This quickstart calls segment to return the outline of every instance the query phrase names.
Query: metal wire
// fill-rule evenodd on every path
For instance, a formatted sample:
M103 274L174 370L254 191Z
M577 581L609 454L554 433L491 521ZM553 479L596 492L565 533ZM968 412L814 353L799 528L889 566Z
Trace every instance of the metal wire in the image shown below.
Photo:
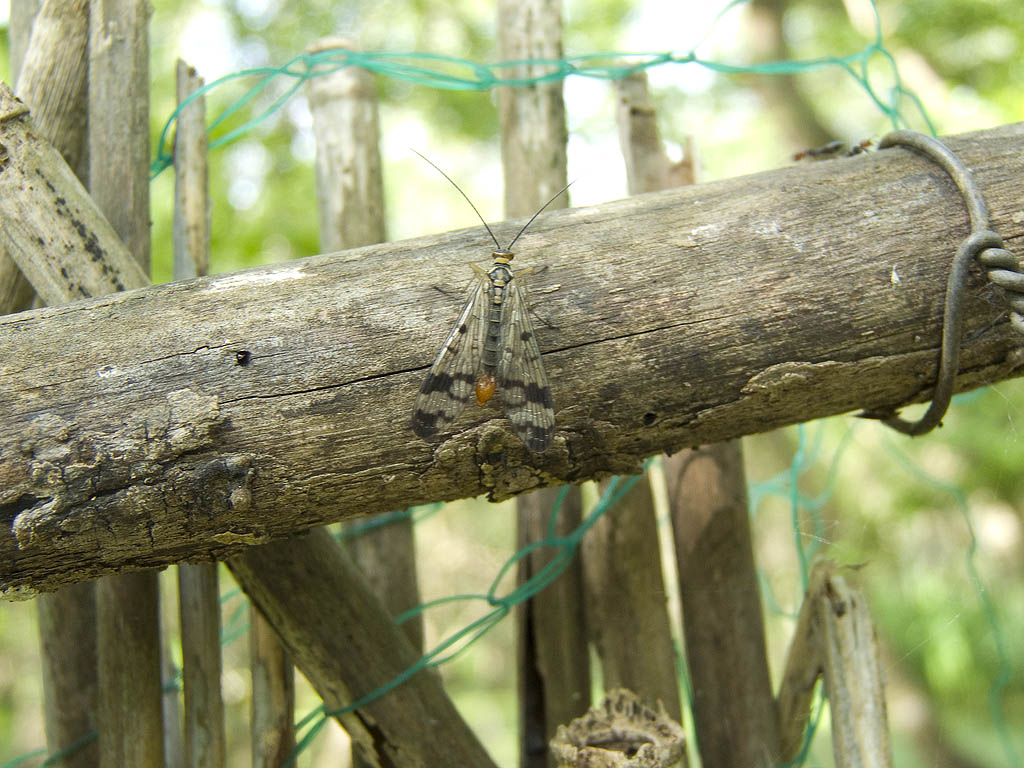
M1002 238L989 228L989 209L970 172L945 144L933 137L910 130L890 132L879 142L879 149L897 146L906 146L921 152L937 163L948 173L962 194L970 216L971 232L958 248L952 263L946 291L938 377L931 404L920 420L909 423L894 412L866 411L859 416L878 419L891 428L911 436L925 434L940 425L952 397L959 359L963 319L963 303L969 267L975 258L986 268L988 280L1003 289L1011 311L1011 325L1024 338L1024 280L1017 257L1004 248Z

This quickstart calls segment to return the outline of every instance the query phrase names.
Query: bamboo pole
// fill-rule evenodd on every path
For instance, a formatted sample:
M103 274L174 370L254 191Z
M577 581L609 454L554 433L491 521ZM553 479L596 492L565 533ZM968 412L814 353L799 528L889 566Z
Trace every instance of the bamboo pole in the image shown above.
M188 558L218 557L313 525L432 501L487 494L496 500L537 487L638 470L645 455L724 440L859 408L880 409L930 397L934 386L943 296L953 254L968 230L963 203L943 171L908 149L886 151L643 195L588 208L542 214L520 242L517 264L550 266L531 281L531 307L550 321L535 324L557 409L555 441L545 455L533 456L516 440L498 408L470 406L451 432L432 444L413 438L409 426L416 389L459 308L436 288L469 278L468 264L486 258L486 233L477 228L78 302L0 318L0 500L10 521L0 537L0 590L12 597L130 567L156 567ZM1024 236L1019 178L1024 172L1024 126L1016 125L945 139L972 171L991 208L993 225L1009 243ZM1020 374L1022 358L999 291L972 267L964 308L965 322L958 392ZM46 185L19 188L22 159L9 135L22 120L0 118L0 142L8 147L10 163L0 178L0 236L5 238L22 205L54 212ZM523 220L496 225L515 232ZM75 189L59 190L71 205Z

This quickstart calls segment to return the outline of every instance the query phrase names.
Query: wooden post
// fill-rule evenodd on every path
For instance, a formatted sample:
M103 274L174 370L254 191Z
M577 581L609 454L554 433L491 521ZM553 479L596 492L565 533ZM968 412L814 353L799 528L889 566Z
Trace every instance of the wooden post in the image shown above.
M85 119L88 25L88 2L49 2L40 12L42 3L20 2L12 6L10 25L12 68L20 98L32 109L37 130L63 152L64 158L83 179L87 168ZM80 583L51 594L41 595L37 601L47 745L51 755L81 745L62 759L65 768L91 768L99 760L95 728L98 704L95 584ZM0 246L0 314L20 310L30 305L36 293L5 249Z
M702 762L709 768L742 765L769 767L777 763L779 739L778 715L772 699L764 639L764 629L746 505L746 479L738 440L698 449L681 451L665 459L664 469L670 490L670 508L675 535L686 650L694 696L693 707ZM648 192L693 178L696 160L689 154L679 166L670 165L659 136L653 107L647 91L645 75L639 74L618 82L620 139L625 150L631 192Z
M379 142L380 138L377 95L374 77L368 70L353 66L310 79L307 86L317 150L315 165L321 248L321 252L328 253L381 242L387 239ZM308 46L308 53L353 47L350 40L328 36Z
M586 633L581 566L577 556L557 579L520 606L516 613L517 663L520 745L520 764L522 768L547 765L550 759L548 745L557 728L586 711L591 699L590 662ZM548 490L531 493L520 498L517 504L517 550L552 534L551 516L557 514L553 528L554 536L564 536L579 526L582 518L582 502L579 489L574 486L565 497L561 505L557 505L558 491ZM541 571L558 553L541 547L522 560L517 577L520 584Z
M184 698L184 768L222 768L225 763L224 709L221 694L221 636L219 583L216 563L193 564L183 563L178 566ZM205 120L205 99L200 95L178 115L175 145L174 278L183 279L207 273L209 262L209 220L207 138ZM203 86L203 81L191 67L179 59L177 66L177 98L179 105Z
M558 581L522 605L516 613L518 645L517 659L520 717L520 768L535 768L550 764L547 745L557 726L584 712L590 700L589 656L582 610L582 583L578 560L570 566ZM561 81L528 88L500 88L498 94L502 134L502 156L505 184L505 211L507 216L531 216L566 183L566 153L567 133ZM548 0L502 0L498 4L499 43L502 61L562 57L562 23L559 3ZM545 535L558 490L537 491L518 502L517 543L520 547ZM574 488L561 509L558 526L561 533L578 524L582 514L578 488ZM517 577L521 583L539 571L552 555L539 550L521 561ZM538 74L538 69L524 66L500 74L511 77ZM567 196L553 202L549 208L567 208ZM556 408L559 393L555 388Z
M668 615L656 518L649 477L645 475L609 510L594 525L583 538L581 555L585 582L587 627L601 660L604 689L626 687L654 707L660 701L669 716L678 722L682 717L674 648Z
M289 538L264 547L252 547L227 562L237 581L282 638L294 661L324 701L327 712L338 711L382 687L402 679L401 685L337 717L367 761L379 754L382 765L420 765L438 768L494 767L492 762L445 693L437 676L426 669L406 678L419 656L369 587L350 557L325 528L316 528L306 536Z
M291 757L295 746L294 703L294 669L290 655L274 629L253 606L250 612L250 630L249 635L252 682L251 740L252 768L283 768Z
M620 499L616 507L599 519L583 541L583 561L587 592L588 629L601 659L605 689L624 687L637 693L645 702L661 702L669 715L677 721L681 719L681 702L662 571L662 561L650 477L646 474ZM669 163L656 129L654 111L646 92L646 75L642 73L614 82L618 98L618 126L621 147L626 164L629 194L657 191L674 185L678 175ZM606 490L607 481L599 485Z
M360 67L350 67L309 80L308 91L317 148L316 171L321 248L325 252L344 250L383 241L387 239L379 142L380 138L376 87L373 75ZM372 528L348 539L346 545L373 588L394 617L420 604L416 572L415 543L412 519L407 516L382 526ZM423 618L419 615L401 625L414 647L423 650ZM352 47L347 39L330 37L319 40L307 50L313 52ZM365 518L355 523L362 526Z
M216 564L183 564L178 566L183 668L184 710L184 760L186 768L216 768L225 765L225 749L224 712L221 694L221 665L220 604Z
M30 0L13 3L10 22L11 61L18 97L32 109L37 130L52 142L83 183L87 182L86 125L86 62L88 35L88 0L52 0L44 5ZM31 306L34 295L30 283L0 245L0 314L19 311Z
M89 179L92 196L143 269L149 271L149 98L147 25L150 6L145 0L92 0L90 9L89 76ZM100 697L100 768L130 765L140 768L160 768L163 764L163 742L157 573L151 572L110 576L98 585L98 629Z
M709 768L724 768L741 765L769 768L779 764L780 740L779 717L772 691L767 661L759 585L756 575L750 533L745 478L740 441L729 441L682 453L683 458L665 466L676 547L687 656L693 691L693 712L702 762Z

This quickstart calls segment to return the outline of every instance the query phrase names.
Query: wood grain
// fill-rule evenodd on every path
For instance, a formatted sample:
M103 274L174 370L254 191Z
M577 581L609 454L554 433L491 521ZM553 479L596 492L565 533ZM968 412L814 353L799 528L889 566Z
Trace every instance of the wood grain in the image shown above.
M251 600L276 630L300 669L322 699L326 713L337 713L405 675L420 657L358 571L357 565L324 527L305 536L286 539L271 546L253 547L228 561L228 567ZM494 768L493 762L446 695L436 671L427 667L406 678L400 685L336 717L350 735L363 760L381 768ZM275 573L276 580L265 579L266 573Z
M241 546L353 515L485 493L496 500L531 488L638 470L644 456L730 438L863 407L882 408L926 398L934 383L943 292L953 251L967 232L967 215L951 181L933 164L909 150L893 150L644 195L587 208L545 213L521 240L516 264L548 266L530 285L538 335L554 391L559 431L549 452L531 457L509 431L497 407L467 409L453 436L433 446L416 439L408 428L416 388L455 316L470 263L487 260L488 237L476 228L114 295L0 318L0 517L9 525L0 539L0 584L9 597L119 570L229 554ZM1023 234L1024 126L1017 124L949 139L987 196L994 226L1013 248ZM976 269L970 286L959 389L972 388L1017 375L1023 358L1005 316L1002 298Z

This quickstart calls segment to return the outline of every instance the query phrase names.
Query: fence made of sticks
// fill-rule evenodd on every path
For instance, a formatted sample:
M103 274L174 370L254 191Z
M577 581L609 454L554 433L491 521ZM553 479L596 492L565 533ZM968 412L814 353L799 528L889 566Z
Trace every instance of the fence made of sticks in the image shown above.
M482 227L388 243L375 75L400 65L336 37L318 40L300 57L317 146L315 173L322 256L211 276L208 86L189 64L180 61L174 129L154 167L150 158L147 2L43 2L34 17L13 15L16 87L0 92L0 475L1 540L0 586L8 598L35 598L40 632L46 748L8 765L225 767L229 762L222 682L224 562L248 601L252 765L303 765L326 724L336 722L350 738L353 766L496 766L492 748L453 702L436 670L502 621L514 622L518 766L775 766L802 764L825 714L836 766L892 765L883 657L854 563L818 558L816 545L797 541L804 598L794 619L784 670L772 680L741 437L858 409L877 415L932 398L950 263L970 224L954 180L928 157L897 147L698 185L694 156L670 162L643 66L619 60L611 77L630 198L579 209L557 196L519 242L532 284L552 322L536 327L557 406L554 439L543 454L529 451L499 408L471 409L432 443L414 437L409 425L416 392L457 312L449 286L486 259L489 239ZM563 80L589 61L564 67L561 11L550 0L499 0L500 67L475 82L495 93L500 124L506 219L490 227L513 234L569 181ZM516 547L486 593L457 596L486 606L456 632L430 643L425 635L414 530L436 502L478 496L515 501ZM1024 357L1005 302L980 268L966 277L956 391L1018 377ZM942 139L970 171L1003 242L1023 238L1024 127L1012 125ZM174 283L150 286L149 174L174 160ZM159 568L177 568L181 670L160 631ZM295 668L323 703L297 723ZM997 705L993 714L1009 760L1015 751ZM831 62L858 76L853 58Z

